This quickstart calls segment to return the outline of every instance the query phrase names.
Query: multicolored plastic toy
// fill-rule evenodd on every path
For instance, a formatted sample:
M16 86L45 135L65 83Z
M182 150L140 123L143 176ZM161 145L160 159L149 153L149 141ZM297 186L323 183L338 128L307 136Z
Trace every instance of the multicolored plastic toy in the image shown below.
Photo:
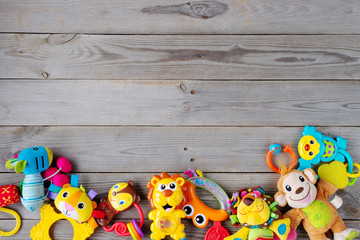
M276 207L276 203L271 196L265 194L262 188L258 187L247 189L242 189L237 193L234 194L232 200L233 214L230 218L233 225L240 225L243 227L236 233L229 237L225 238L225 240L248 239L272 239L276 236L281 240L292 239L296 239L296 234L293 230L291 233L291 238L289 238L290 228L290 219L286 218L280 219L281 213Z
M330 137L324 136L321 132L316 131L315 127L309 126L305 126L303 133L303 137L299 141L298 150L300 157L299 164L300 162L299 170L303 170L307 168L311 168L313 164L319 164L320 161L325 162L329 162L333 160L344 162L347 160L348 164L348 173L352 174L353 168L353 161L351 155L346 151L347 147L347 140L339 136L336 140Z
M335 184L339 188L344 188L345 178L353 178L351 181L347 180L348 184L346 185L353 185L360 174L354 174L353 169L354 165L359 166L358 164L354 163L350 154L346 151L347 147L347 140L339 136L335 139L324 135L316 130L315 127L309 126L305 126L303 133L303 137L299 140L298 151L301 158L299 160L300 165L298 169L302 171L307 168L311 168L314 165L324 162L339 161L339 163L331 164L327 164L324 166L320 166L318 173L320 177ZM335 166L339 167L343 169L345 165L345 159L347 162L347 173L338 170Z
M225 191L218 184L207 178L205 178L200 170L190 169L184 173L190 177L185 184L186 190L184 194L186 201L186 205L182 208L186 213L186 218L191 218L195 226L199 228L203 228L207 226L209 220L219 222L224 221L229 218L230 208L229 198ZM205 189L216 197L220 204L221 208L217 209L210 208L199 199L195 191L195 187L199 187Z
M98 225L93 217L105 214L100 211L95 210L97 206L96 202L91 200L98 194L94 190L90 190L87 194L83 187L78 185L78 175L71 175L71 184L66 184L61 188L53 188L52 191L57 191L51 196L55 197L55 205L61 213L57 213L51 205L45 204L41 209L41 221L31 231L30 236L35 240L50 240L49 231L50 227L57 221L61 219L66 219L70 221L74 229L74 240L82 239L81 240L88 238L94 231L94 230Z
M15 172L18 173L22 172L26 175L20 186L22 196L21 201L25 208L31 211L35 211L39 209L43 205L45 197L43 179L41 175L41 172L45 171L51 164L53 157L51 150L43 146L34 147L25 149L20 152L16 158L11 159L6 162L6 168L11 169L15 168Z
M186 239L184 230L185 226L181 222L181 218L185 218L186 214L184 210L176 209L176 207L182 203L184 197L183 193L184 191L183 187L186 181L179 174L169 175L164 171L160 176L154 175L151 181L147 185L148 190L149 188L148 198L153 209L148 215L149 219L153 221L150 227L152 234L151 232L150 238L154 240L159 240L164 238L169 235L175 240Z
M96 218L97 223L102 226L105 231L110 232L115 231L120 236L131 236L135 240L141 239L144 235L141 229L144 221L144 217L143 212L141 208L138 203L140 202L140 196L138 196L133 186L135 184L131 180L127 182L116 183L109 191L108 197L101 198L100 203L97 209L101 211L106 213L106 215L100 218ZM122 222L115 222L112 226L108 227L112 220L115 215L121 212L129 210L134 207L138 210L140 218L139 225L134 218L129 224Z
M21 219L19 215L16 211L9 209L8 209L4 207L15 203L16 203L20 201L20 195L18 187L14 185L7 185L3 186L0 186L0 211L10 214L14 216L16 220L16 225L13 230L12 230L8 232L0 231L0 236L11 236L15 234L19 229L21 225Z
M279 168L275 167L272 163L271 158L273 154L277 154L281 152L281 150L282 150L289 153L291 157L291 162L288 168L289 170L292 169L293 169L297 162L297 160L296 156L294 152L291 148L290 145L286 145L286 147L282 149L280 144L278 143L273 143L272 145L271 143L269 150L267 154L266 161L268 165L271 170L277 173L281 173L280 172Z

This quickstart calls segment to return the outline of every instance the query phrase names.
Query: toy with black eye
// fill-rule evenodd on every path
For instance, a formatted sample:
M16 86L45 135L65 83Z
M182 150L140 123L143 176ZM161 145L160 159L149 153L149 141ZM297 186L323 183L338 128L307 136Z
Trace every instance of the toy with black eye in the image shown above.
M134 182L130 180L126 183L119 183L115 185L111 188L109 192L108 197L102 198L99 205L97 209L101 211L107 213L105 217L96 219L99 225L102 226L105 231L110 232L114 231L120 236L131 236L135 240L141 239L144 235L141 229L144 221L144 217L143 212L141 208L138 204L140 202L140 198L137 194L133 186ZM126 224L125 222L115 222L112 226L108 227L115 215L120 212L127 211L133 207L137 208L140 218L139 223L134 219L130 222Z
M8 160L5 165L7 169L14 169L16 173L23 172L25 176L20 186L21 192L21 202L25 208L31 211L35 211L41 208L45 199L43 177L42 179L41 173L47 169L51 165L53 157L51 150L47 148L42 146L23 149L19 154L12 159Z
M229 235L228 231L223 227L221 226L221 222L229 218L230 206L230 200L228 196L224 190L218 184L207 178L205 178L200 170L188 169L189 170L183 173L190 177L184 185L187 188L184 194L186 201L186 205L182 208L186 213L186 218L191 218L195 226L199 228L203 228L207 226L209 220L214 221L214 225L206 232L205 240L219 239L223 239ZM211 208L201 201L197 195L195 191L195 187L199 187L205 189L215 196L221 205L221 209L215 209Z

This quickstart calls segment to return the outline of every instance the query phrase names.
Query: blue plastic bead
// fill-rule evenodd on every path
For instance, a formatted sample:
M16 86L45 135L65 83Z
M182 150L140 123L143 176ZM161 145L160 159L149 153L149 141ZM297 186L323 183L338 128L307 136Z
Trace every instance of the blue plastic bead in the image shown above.
M277 154L281 152L281 145L278 143L274 143L270 145L269 150L273 152L273 154Z

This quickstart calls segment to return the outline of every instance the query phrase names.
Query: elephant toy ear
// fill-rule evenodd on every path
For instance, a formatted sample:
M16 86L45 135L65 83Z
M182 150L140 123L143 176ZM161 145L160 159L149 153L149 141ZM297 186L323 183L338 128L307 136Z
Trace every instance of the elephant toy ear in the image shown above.
M15 172L18 173L22 172L25 168L26 166L27 161L19 160L21 161L18 161L15 167Z
M15 164L17 161L17 159L10 159L6 162L5 167L8 169L14 169L14 168L16 164Z

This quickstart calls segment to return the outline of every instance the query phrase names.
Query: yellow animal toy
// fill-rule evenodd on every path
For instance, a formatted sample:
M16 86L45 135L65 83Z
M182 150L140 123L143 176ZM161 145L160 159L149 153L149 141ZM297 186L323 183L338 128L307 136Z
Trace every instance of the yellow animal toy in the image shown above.
M93 210L98 206L95 202L90 200L86 193L79 188L73 187L69 184L65 184L62 189L59 193L55 200L55 204L58 209L66 216L73 219L77 220L79 222L84 222L89 220L92 216Z
M150 190L148 196L150 202L153 209L148 216L153 222L150 227L152 233L149 237L153 240L159 240L164 238L168 235L175 240L185 240L184 224L181 223L181 218L185 218L186 214L184 210L176 209L182 202L184 197L183 193L184 189L185 179L178 174L170 176L167 173L163 172L160 176L154 175L151 181L147 183L147 188Z
M82 186L78 187L78 176L72 174L71 179L71 184L66 184L61 188L51 185L50 184L49 191L53 193L47 196L51 198L55 198L55 205L58 211L56 211L52 205L48 204L43 205L41 209L41 219L39 223L31 229L30 237L34 240L51 240L49 232L51 226L59 220L64 219L68 220L73 225L74 235L73 240L84 240L91 236L95 229L98 225L93 216L101 216L105 213L94 209L98 206L92 199L97 195L95 191L91 189L87 194Z
M227 240L235 240L240 239L244 240L267 239L285 240L296 239L296 234L293 230L289 238L290 228L290 219L286 218L282 219L278 219L281 212L275 207L276 203L273 198L265 194L262 188L258 187L247 189L241 189L234 199L232 206L233 206L235 215L230 216L233 225L239 225L243 227L235 234L224 239Z

